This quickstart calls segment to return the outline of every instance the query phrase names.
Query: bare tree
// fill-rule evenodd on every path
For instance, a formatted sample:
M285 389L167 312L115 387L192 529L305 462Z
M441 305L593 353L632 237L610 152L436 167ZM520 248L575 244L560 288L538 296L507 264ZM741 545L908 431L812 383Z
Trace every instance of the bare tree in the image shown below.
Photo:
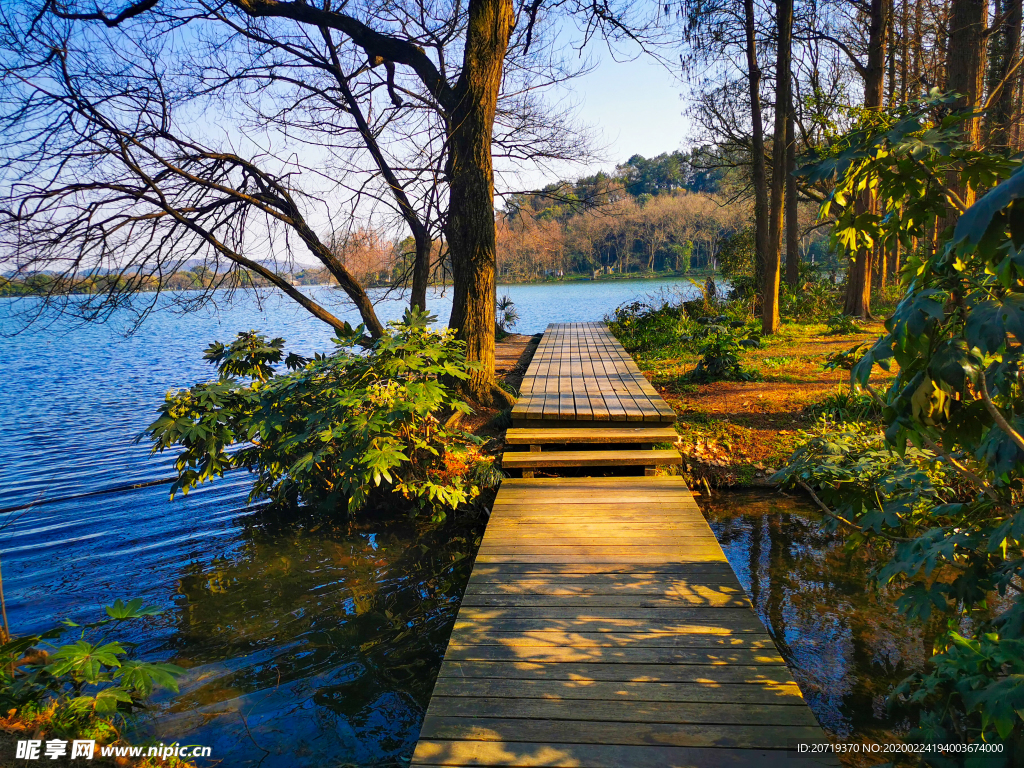
M256 271L286 291L281 275L248 257L261 234L267 251L276 248L274 235L284 230L288 244L296 236L332 273L356 304L370 333L381 332L366 293L331 258L302 202L330 212L337 192L347 192L350 217L376 203L389 206L413 234L417 255L413 263L413 303L422 303L438 233L445 239L453 270L454 302L451 324L466 342L469 359L481 362L468 387L478 400L504 399L493 378L494 248L494 147L507 156L557 159L580 146L561 135L571 124L558 114L544 126L538 124L537 71L571 77L558 55L542 61L545 11L537 1L516 9L511 0L474 0L468 4L351 4L339 9L265 0L236 0L215 4L182 0L148 0L108 9L44 0L39 6L4 15L10 47L4 73L5 126L21 133L4 157L6 181L12 181L5 238L22 260L42 264L33 240L76 207L90 210L88 223L113 203L124 208L116 222L69 228L78 236L50 243L50 260L79 269L158 269L181 250L182 237L167 222L190 233L193 253L206 252ZM201 103L248 93L250 125L287 141L258 153L252 136L243 141L247 151L226 151L222 142L203 141L174 119ZM628 8L598 12L579 2L556 7L583 20L582 41L597 33L634 39ZM331 155L327 168L280 147L298 135L302 146ZM90 160L105 168L102 183L64 183L69 175L83 175ZM202 175L215 162L228 165L240 178L211 184ZM116 239L127 232L150 226L147 255L137 252L138 237ZM58 162L56 144L79 150L80 167ZM207 162L201 169L191 159L172 173L181 145ZM306 296L300 302L328 323L341 322ZM192 54L178 71L169 74L165 65L185 48ZM147 54L127 62L119 54L126 44ZM73 107L76 121L46 119ZM54 49L68 76L56 79ZM275 112L264 99L267 91L280 100ZM125 183L146 192L124 197ZM105 93L94 93L95 78L105 85ZM95 132L103 141L86 149ZM51 177L37 172L49 162ZM42 123L50 133L32 133Z

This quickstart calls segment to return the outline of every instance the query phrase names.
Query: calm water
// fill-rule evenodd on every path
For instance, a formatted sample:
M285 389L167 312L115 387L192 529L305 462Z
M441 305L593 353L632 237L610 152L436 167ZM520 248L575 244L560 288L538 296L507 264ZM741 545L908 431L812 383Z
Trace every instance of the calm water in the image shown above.
M858 741L892 742L907 730L904 713L886 711L885 698L903 678L922 667L926 657L922 629L896 614L893 598L868 588L870 563L863 556L846 554L841 535L823 532L819 515L809 501L772 492L732 491L699 498L700 505L758 615L774 639L820 724L840 738Z
M173 661L188 669L179 696L161 695L153 716L139 727L151 737L211 746L222 766L399 766L412 749L482 529L478 520L454 520L440 527L379 513L370 521L341 524L314 518L283 520L245 504L247 481L240 473L170 503L162 486L117 493L96 493L113 486L168 476L171 457L149 457L147 448L132 441L152 418L165 390L210 377L201 351L209 342L252 327L287 338L291 350L308 353L329 348L330 330L272 295L259 306L249 299L188 316L156 314L127 340L112 326L81 328L69 333L32 331L15 338L1 338L3 407L0 415L0 507L43 501L28 511L0 514L0 546L9 617L16 634L47 628L60 618L89 620L116 598L142 597L167 611L160 619L128 638L140 642L147 657ZM821 533L808 506L776 497L720 494L705 506L716 532L824 726L842 735L876 734L892 726L880 706L881 697L906 669L920 663L921 640L864 590L864 563L847 562L837 541ZM613 282L508 287L521 313L521 332L541 331L548 322L597 320L621 303L686 283ZM432 308L446 321L450 300L435 294ZM380 305L383 317L398 317L403 305L395 302ZM342 299L325 289L311 289L328 302ZM0 302L0 326L13 305Z
M0 415L0 508L42 501L28 511L0 513L0 547L9 618L16 634L46 629L62 618L90 621L116 598L140 597L167 610L162 618L129 639L140 641L148 657L172 660L189 670L179 696L161 698L157 719L143 725L152 736L211 746L223 766L389 765L411 752L480 534L476 521L454 521L441 528L380 515L372 522L338 528L319 520L280 521L246 505L247 479L239 473L169 503L165 485L118 493L96 493L112 487L170 476L172 455L153 457L133 440L153 418L166 390L211 377L201 352L212 340L228 340L238 330L253 328L288 339L288 349L308 354L330 349L331 331L283 298L271 293L259 302L245 297L190 315L155 313L134 336L124 338L117 323L65 331L35 329L0 341L2 404ZM619 281L501 287L519 306L519 332L540 332L549 322L596 321L620 304L662 290L688 290L688 282ZM336 290L309 289L344 318L359 321ZM22 303L0 298L0 330L10 330ZM450 295L435 291L427 303L444 323L450 311ZM383 319L400 317L404 304L387 300L377 307Z

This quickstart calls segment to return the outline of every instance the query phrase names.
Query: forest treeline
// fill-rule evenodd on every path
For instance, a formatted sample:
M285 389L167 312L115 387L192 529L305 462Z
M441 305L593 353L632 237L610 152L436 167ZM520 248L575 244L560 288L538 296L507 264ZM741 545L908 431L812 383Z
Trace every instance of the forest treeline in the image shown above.
M649 159L636 154L610 172L600 172L574 180L554 182L537 191L506 196L504 209L496 212L498 280L508 283L615 274L623 275L684 274L692 270L721 270L750 274L754 256L750 204L742 198L743 175L735 169L709 168L714 155L707 149L666 153ZM333 239L330 245L339 262L365 286L386 287L399 283L416 256L413 237L397 240L384 231L363 227ZM138 291L172 291L271 286L270 281L246 269L217 273L205 266L197 265L161 276L150 274L127 279L122 275L94 275L63 288L70 293L91 294L109 290L111 281L130 282ZM812 229L816 206L805 204L800 207L801 226L800 259L834 269L837 258L823 232ZM54 282L65 278L45 272L17 279L0 278L0 295L46 294L55 288ZM337 284L327 269L308 267L281 273L296 286ZM442 242L436 243L431 282L442 285L452 270ZM723 247L731 254L723 266L719 257Z
M940 151L949 160L962 149L1010 155L1022 147L1021 0L843 0L821 3L792 0L717 0L683 9L686 35L683 60L692 100L689 111L695 125L692 138L706 147L702 163L707 171L740 170L754 226L754 259L764 334L775 333L779 324L779 281L784 278L795 288L800 274L801 202L822 204L825 223L847 216L867 227L900 214L901 201L887 206L869 184L837 197L835 174L808 174L800 169L832 157L843 171L872 157L886 132L922 110L928 115L921 129L945 127L943 121L960 109L978 110ZM904 237L839 239L847 265L843 311L850 316L871 317L871 288L894 281L909 257L928 257L958 215L998 179L979 173L965 182L946 167L932 166L929 184L943 192L944 202L907 228ZM901 173L908 178L918 172L921 156L930 151L929 134L920 131L905 138L920 145L918 156L904 158ZM858 131L874 132L875 145L850 139Z
M684 273L692 268L715 269L721 244L749 227L749 205L730 201L725 194L728 183L725 173L708 174L697 166L699 151L668 153L649 159L636 154L610 174L602 172L573 181L558 181L536 192L509 196L497 218L497 261L499 278L510 282L568 275L639 274L658 272Z
M120 274L93 275L73 282L59 273L41 272L24 277L0 277L0 296L47 295L56 292L78 295L100 294L112 290L131 290L139 292L154 292L158 290L178 291L259 287L272 287L270 281L257 274L244 270L216 273L204 266L198 266L185 270L178 271L166 276L147 275L129 280ZM332 279L326 269L304 268L289 275L294 286L329 284Z

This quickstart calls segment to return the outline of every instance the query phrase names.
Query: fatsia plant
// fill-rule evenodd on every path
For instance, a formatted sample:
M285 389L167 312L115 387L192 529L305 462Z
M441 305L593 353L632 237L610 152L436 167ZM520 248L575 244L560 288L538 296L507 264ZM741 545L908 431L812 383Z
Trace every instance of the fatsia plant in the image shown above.
M753 376L742 368L739 355L745 350L760 347L761 341L756 332L743 321L731 320L727 315L697 318L695 329L692 335L680 339L694 344L701 356L696 367L688 376L692 381L707 382L723 380L750 380Z
M908 264L906 295L885 325L886 333L851 367L852 385L869 393L883 406L884 436L862 428L830 428L808 440L776 478L808 488L835 523L849 531L851 546L871 541L883 544L892 556L878 571L879 580L901 589L900 608L907 616L941 621L929 667L905 681L895 695L921 709L918 737L937 743L1002 743L1005 757L1024 754L1024 430L1024 390L1021 377L1024 337L1024 171L1019 171L987 193L960 217L949 239L933 256ZM883 392L870 381L876 366L896 373ZM948 754L931 762L952 765L967 758Z
M966 207L960 190L986 191L1020 167L1020 158L976 149L962 139L965 122L978 118L976 111L952 108L960 97L933 89L926 98L887 110L862 110L855 129L815 154L797 173L810 182L831 187L821 207L821 218L835 217L832 235L841 248L850 253L864 252L879 244L890 250L899 246L909 253L920 240L931 241L936 221L944 221L949 211L962 212ZM873 206L856 204L873 197Z
M172 493L187 491L232 469L245 468L254 475L251 499L268 498L276 502L304 503L329 511L356 511L364 507L372 494L389 492L418 509L428 509L438 521L450 510L473 501L484 487L499 481L490 459L479 452L480 439L447 424L451 415L470 412L469 406L455 395L454 383L467 379L474 365L466 361L464 347L449 331L431 330L432 315L409 309L401 321L389 324L384 334L363 350L362 326L336 337L337 351L308 360L295 354L285 357L283 339L268 340L254 331L239 334L231 344L214 343L207 349L206 358L219 369L220 378L169 394L156 421L147 430L156 451L180 449ZM283 361L287 372L275 368Z
M111 639L111 633L127 623L159 616L161 611L137 598L126 603L119 599L106 609L106 618L84 625L67 620L57 627L44 633L18 638L0 646L0 710L6 713L13 709L20 715L30 717L54 708L53 722L68 727L94 717L108 719L126 715L141 707L155 687L178 691L176 679L186 671L172 664L147 662L131 658L136 644Z

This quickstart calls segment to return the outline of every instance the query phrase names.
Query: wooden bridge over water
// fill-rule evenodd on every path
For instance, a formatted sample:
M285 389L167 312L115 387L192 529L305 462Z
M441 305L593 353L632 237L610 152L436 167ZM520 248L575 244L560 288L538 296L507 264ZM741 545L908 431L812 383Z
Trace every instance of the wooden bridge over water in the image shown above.
M657 465L679 464L679 453L654 446L675 441L674 414L602 323L549 325L527 372L506 443L524 449L504 454L503 466L525 476L504 481L496 499L413 756L413 766L552 766L563 768L719 767L838 764L831 758L793 760L796 743L822 743L825 738L769 635L758 619L682 478L653 476ZM584 467L644 468L644 476L534 478L535 471Z

